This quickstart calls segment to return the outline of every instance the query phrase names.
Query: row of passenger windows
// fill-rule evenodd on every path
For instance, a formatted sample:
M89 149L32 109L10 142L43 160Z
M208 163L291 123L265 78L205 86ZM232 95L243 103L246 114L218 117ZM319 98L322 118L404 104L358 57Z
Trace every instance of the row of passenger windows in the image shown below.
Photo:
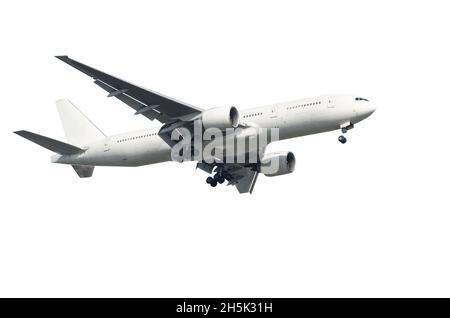
M243 116L243 118L248 118L262 115L262 112L260 112L258 113L248 114Z
M307 107L321 104L322 102L320 101L318 102L309 103L293 106L287 107L287 110L300 108L301 107Z
M120 143L128 141L140 139L150 137L158 134L156 133L150 133L152 134L148 134L132 137L127 138L118 140L115 142Z

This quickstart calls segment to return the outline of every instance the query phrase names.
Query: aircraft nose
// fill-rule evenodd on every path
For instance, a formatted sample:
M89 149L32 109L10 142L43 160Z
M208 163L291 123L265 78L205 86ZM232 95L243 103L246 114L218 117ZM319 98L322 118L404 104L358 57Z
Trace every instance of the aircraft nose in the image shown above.
M369 116L373 113L375 112L376 108L374 104L370 102L366 102L366 108L367 116Z

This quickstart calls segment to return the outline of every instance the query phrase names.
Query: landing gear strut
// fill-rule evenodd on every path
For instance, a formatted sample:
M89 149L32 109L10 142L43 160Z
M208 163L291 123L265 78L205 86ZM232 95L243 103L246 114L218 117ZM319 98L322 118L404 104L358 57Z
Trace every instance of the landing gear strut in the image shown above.
M225 180L225 179L222 175L216 174L214 177L217 181L219 184L223 184Z
M346 132L354 127L355 126L351 123L348 123L341 126L341 128L342 134L348 133ZM338 139L340 143L345 144L347 142L347 138L343 135L339 136Z
M225 181L226 180L230 181L231 180L231 176L227 173L223 171L219 170L211 177L210 175L206 180L206 183L210 184L212 187L216 187L218 183L219 184L223 184Z

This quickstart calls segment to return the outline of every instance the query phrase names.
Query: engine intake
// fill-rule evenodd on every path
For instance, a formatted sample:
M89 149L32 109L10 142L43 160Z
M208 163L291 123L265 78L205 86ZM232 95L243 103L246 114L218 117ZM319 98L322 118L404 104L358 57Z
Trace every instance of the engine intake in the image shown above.
M261 162L260 168L260 172L267 176L277 176L291 173L295 170L295 166L296 160L294 154L291 152L277 152L271 153L265 155Z
M205 129L212 128L217 128L221 130L228 128L236 128L239 124L239 113L236 107L232 106L228 107L220 107L214 108L204 111L202 115L202 119L203 125Z

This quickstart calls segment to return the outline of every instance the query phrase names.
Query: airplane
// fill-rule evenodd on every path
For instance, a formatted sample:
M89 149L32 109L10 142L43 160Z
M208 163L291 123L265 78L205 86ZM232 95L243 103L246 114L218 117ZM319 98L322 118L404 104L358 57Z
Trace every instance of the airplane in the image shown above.
M228 181L228 185L236 186L239 193L252 193L258 175L277 176L292 173L295 168L295 155L290 151L270 153L265 153L266 144L274 141L337 130L343 131L338 139L343 145L348 141L344 135L356 124L370 116L376 109L368 99L352 95L325 95L253 108L239 111L235 106L218 107L207 109L202 109L130 83L81 63L64 55L57 58L92 78L96 84L107 92L107 96L116 98L135 110L135 115L140 115L161 122L162 126L107 136L67 99L60 99L56 103L67 141L63 142L24 130L16 131L14 133L56 153L51 158L51 162L71 165L80 178L92 177L95 166L141 166L170 161L183 161L183 158L198 159L197 167L211 175L205 181L213 187ZM232 149L231 156L234 160L227 160L213 152L211 156L214 160L197 156L199 151L188 145L195 137L206 143L200 147L200 152L214 140L213 136L207 139L203 133L214 128L220 132L231 131L226 140L244 140L244 148L236 148L235 144L221 143L216 148L222 151ZM256 142L257 155L250 160L250 138L260 138L261 129L276 130L275 136L266 137L266 142ZM178 156L174 160L174 150L182 142L189 142L179 147ZM193 133L187 137L179 132L183 130ZM178 133L178 139L172 137ZM238 155L242 160L235 160Z

